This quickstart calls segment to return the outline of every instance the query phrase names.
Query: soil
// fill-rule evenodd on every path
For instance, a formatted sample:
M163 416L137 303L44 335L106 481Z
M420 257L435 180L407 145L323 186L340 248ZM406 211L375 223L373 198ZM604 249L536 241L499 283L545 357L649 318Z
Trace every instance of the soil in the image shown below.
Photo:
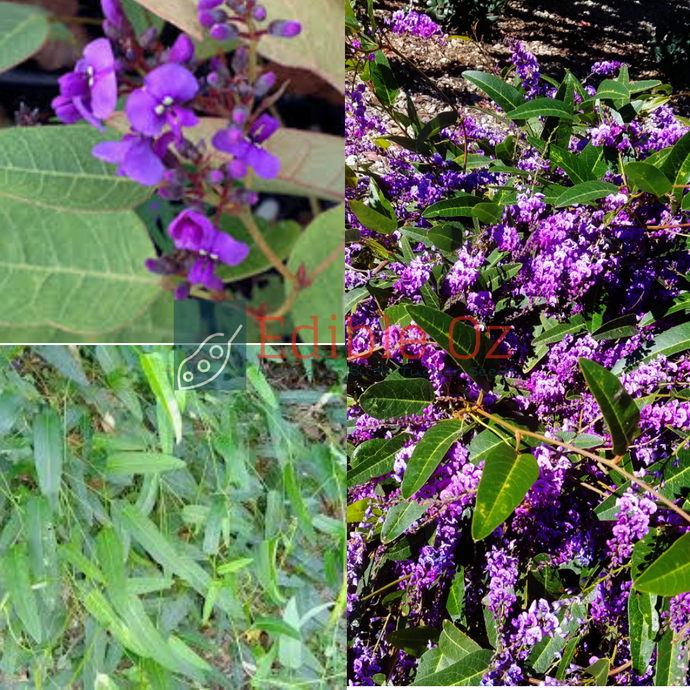
M586 78L594 61L616 60L628 63L632 80L653 79L669 80L656 63L652 43L657 22L666 18L676 7L690 16L690 3L684 2L636 0L608 0L602 3L591 0L509 0L503 15L475 40L448 39L445 45L436 45L431 41L409 36L393 36L393 45L404 54L441 88L456 105L488 107L488 99L460 75L469 69L491 72L510 64L510 52L503 39L513 36L537 57L543 74L561 80L567 68L581 79ZM423 120L428 119L448 108L435 91L401 60L391 53L388 57L402 87L412 94ZM408 5L398 0L383 0L375 5L383 18L398 9L409 9ZM690 99L681 96L674 103L674 109L680 114L690 114ZM454 33L471 37L472 27L459 27ZM415 9L422 13L421 2Z

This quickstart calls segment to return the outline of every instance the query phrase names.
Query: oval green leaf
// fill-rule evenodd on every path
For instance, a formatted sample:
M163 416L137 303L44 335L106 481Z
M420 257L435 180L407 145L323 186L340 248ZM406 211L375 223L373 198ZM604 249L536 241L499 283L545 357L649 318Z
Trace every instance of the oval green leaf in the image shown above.
M527 102L508 113L508 118L512 120L525 120L536 117L554 117L564 119L573 119L572 108L567 104L559 100L541 97Z
M351 210L363 226L368 229L383 234L389 234L395 231L398 226L397 220L388 216L382 214L361 202L356 200L351 200L349 203Z
M643 191L654 195L660 197L670 192L673 186L671 181L666 177L662 171L650 164L645 162L631 162L624 166L625 174L630 182Z
M457 438L464 425L462 421L453 419L439 422L428 430L416 446L409 460L404 474L401 492L403 498L409 498L424 486L452 444Z
M619 456L624 455L629 445L640 433L639 423L640 419L640 413L636 404L615 375L597 363L585 358L580 358L579 362L586 381L600 408L612 437L614 453Z
M539 477L539 466L533 455L529 454L518 455L514 448L506 444L501 444L493 449L487 456L478 488L476 505L472 521L472 539L478 541L490 535L514 510L522 501L530 488Z
M506 112L510 112L525 102L525 98L518 90L511 86L501 79L493 75L477 71L464 71L462 76L489 95L490 98Z
M435 397L433 386L429 380L420 378L406 379L401 378L393 380L388 379L370 386L362 395L359 400L359 404L366 413L377 419L385 419L399 417L411 414L419 414L434 401Z
M482 197L463 194L450 199L446 199L433 204L425 209L422 215L426 218L441 217L472 216L472 211L473 207L482 202Z
M395 456L410 438L409 434L399 434L390 439L371 439L358 446L351 458L352 469L347 472L347 487L351 488L367 481L372 478L381 476L392 471Z
M419 680L411 683L411 686L478 686L483 675L486 671L493 655L491 650L481 649L470 654L442 670L425 676Z

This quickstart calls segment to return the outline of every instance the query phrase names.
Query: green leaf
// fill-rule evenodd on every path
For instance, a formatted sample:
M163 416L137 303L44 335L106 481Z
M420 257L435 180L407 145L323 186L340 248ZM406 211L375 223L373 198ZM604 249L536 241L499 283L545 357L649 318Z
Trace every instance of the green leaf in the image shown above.
M624 315L611 320L592 333L592 338L597 341L602 340L610 340L633 336L639 332L636 326L637 322L637 316L633 314L629 315Z
M366 482L375 477L379 477L393 470L395 456L404 446L411 437L407 434L399 434L390 439L371 439L359 445L351 457L351 468L348 472L347 479L347 487L350 488Z
M436 642L439 636L438 629L428 626L415 627L405 628L394 631L386 636L386 641L390 644L401 649L409 649L419 651L419 655L426 648L429 641Z
M0 558L0 575L5 589L8 594L15 612L26 630L37 643L41 643L44 635L41 619L39 615L35 592L31 586L29 563L25 544L16 544L8 549Z
M417 444L407 464L402 483L401 494L403 498L410 498L425 485L465 425L463 421L454 419L439 422L426 431L423 437Z
M3 227L3 251L0 257L0 269L6 282L0 324L15 327L34 327L45 326L85 334L105 333L127 325L147 310L160 293L160 280L145 269L144 259L153 255L153 248L139 217L134 212L110 213L69 213L65 211L51 211L6 197L0 205L0 222Z
M21 200L40 209L45 217L45 209L68 210L72 212L120 212L141 204L151 195L151 188L144 187L123 176L118 176L116 168L94 157L91 152L96 143L113 140L113 135L103 135L93 128L81 125L27 128L11 128L0 131L0 195L11 200ZM116 236L117 232L114 227L109 227L110 234ZM118 221L110 217L112 225Z
M204 36L202 28L198 21L195 3L191 0L135 0L141 5L145 7L157 16L162 18L183 30L198 40L202 40Z
M451 224L446 224L433 227L429 231L427 237L439 250L452 252L457 250L463 243L465 234L463 229Z
M492 203L480 203L475 205L472 209L472 215L477 218L482 222L488 224L496 224L502 221L504 207L506 206L491 202Z
M492 291L496 290L501 286L520 273L522 266L521 262L496 266L480 271L477 281L484 290Z
M225 575L231 573L237 572L249 566L254 560L253 558L240 558L229 562L222 565L217 568L217 573L220 575Z
M32 347L33 351L52 366L64 376L74 382L81 386L89 386L89 381L84 372L81 361L78 355L68 348L64 346L39 346L37 345Z
M615 375L600 365L586 358L580 358L579 362L586 381L601 410L612 437L614 453L618 456L624 455L629 445L640 433L639 423L640 419L640 414L637 406Z
M465 587L464 566L459 566L458 570L451 585L446 603L446 607L449 614L454 621L461 620L464 614L465 602Z
M49 37L50 27L46 13L41 8L0 1L0 73L6 71L23 62L39 51Z
M416 323L425 333L427 337L433 340L456 360L463 370L469 371L481 364L489 348L485 336L481 335L471 326L466 325L466 321L458 320L439 310L422 305L407 305L407 311Z
M690 534L685 534L677 540L634 581L633 586L636 590L664 596L673 596L690 591Z
M61 417L53 409L45 409L35 418L33 427L34 445L34 459L39 486L42 494L48 497L53 505L57 505L57 496L60 489L64 454L63 425Z
M641 675L647 671L655 646L654 636L650 626L643 615L640 605L640 600L644 598L648 600L652 597L648 594L631 591L628 600L628 619L631 654L634 672Z
M307 228L296 244L288 263L289 269L296 273L304 266L308 276L318 267L323 270L312 282L310 287L301 291L294 302L291 314L294 327L307 326L316 330L301 330L300 335L304 342L317 342L324 343L345 341L343 308L344 296L344 244L343 239L344 217L344 206L340 205L318 215ZM290 295L293 286L286 282L286 298ZM331 260L330 266L324 269L322 263Z
M651 311L647 312L639 323L640 327L646 326L656 322L656 321L669 315L686 309L690 310L690 293L685 293L676 297L672 300L655 305Z
M453 110L439 113L438 115L424 125L417 137L417 146L423 146L426 141L437 134L443 129L452 126L457 122L458 116L457 111Z
M535 457L529 454L518 455L514 449L506 444L501 444L493 449L487 456L478 488L476 505L472 521L472 539L478 541L490 535L514 510L523 500L528 490L539 477L539 467Z
M602 81L597 90L595 98L600 99L629 99L630 95L629 89L623 84L614 80L609 79Z
M556 673L556 678L563 681L574 656L577 645L580 641L580 637L575 637L568 642L564 651Z
M249 256L240 264L234 267L223 265L218 269L217 274L225 281L239 281L272 269L272 265L270 261L256 244L240 219L236 216L224 214L221 221L221 229L237 240L246 243L250 248ZM302 227L295 221L283 221L276 223L266 221L254 215L254 220L258 226L267 242L280 259L286 259L302 232Z
M664 468L663 477L663 484L658 490L660 494L668 498L674 499L681 496L686 497L690 494L690 451L681 449L678 453L678 467L670 463Z
M346 517L347 523L357 523L363 521L368 507L372 499L368 497L347 506Z
M675 633L672 629L668 629L658 643L657 656L655 666L654 685L662 687L676 686L683 685L687 680L686 676L688 667L688 658L687 651L684 652L682 660L678 660L680 655L685 648L684 641L682 638L674 644Z
M410 686L477 686L487 669L493 655L493 651L482 649L472 653L444 669L414 681Z
M535 673L545 673L551 665L557 653L561 651L566 645L565 639L559 633L552 636L545 636L532 648L528 657L528 661Z
M297 639L292 635L281 635L279 638L279 661L285 667L293 669L298 669L302 667L303 662L302 643L301 639ZM283 616L283 621L292 628L299 630L300 626L300 618L297 606L296 598L293 596L287 603Z
M583 670L594 677L596 685L605 686L608 679L608 673L610 669L610 660L607 658L601 658Z
M652 340L644 343L644 347L633 352L624 359L619 360L612 369L612 373L619 373L630 368L635 363L646 363L659 355L669 356L685 350L690 349L690 322L686 322L661 333Z
M673 146L670 152L660 167L661 170L668 179L675 180L684 163L690 154L690 132L686 132ZM677 182L676 180L676 184L684 184Z
M422 214L423 218L464 216L471 217L473 207L482 202L482 197L478 197L466 194L462 194L451 199L446 199L438 202L426 208Z
M366 228L382 234L389 234L397 230L398 224L396 219L382 214L365 204L356 200L349 201L350 208L362 225Z
M420 680L425 677L429 676L451 665L453 661L443 654L437 646L426 651L418 660L417 669L416 680Z
M521 105L507 114L510 120L525 120L536 117L554 117L564 119L574 119L571 106L559 100L543 97L538 97Z
M654 195L660 197L668 193L672 190L672 183L659 169L648 163L642 162L631 162L624 166L625 174L629 182L633 184L638 188L643 191Z
M176 443L180 443L182 436L182 422L180 410L175 396L172 387L168 373L168 367L161 352L148 353L141 353L140 358L141 367L156 398L165 411L174 432Z
M384 55L382 50L378 50L373 53L374 57L374 61L369 63L372 83L377 97L384 106L393 106L399 93L399 87L388 60Z
M366 413L377 419L385 419L420 413L434 401L435 397L433 386L429 380L421 378L401 379L394 380L385 380L369 387L362 395L359 400L359 404Z
M576 333L586 328L586 325L581 315L577 314L567 323L563 323L548 329L533 339L532 344L535 348L541 345L546 345L559 342L569 333Z
M505 445L505 441L490 429L484 429L472 439L468 448L470 461L476 466L482 461L492 452L494 448L501 445Z
M556 207L564 207L576 204L586 203L603 198L611 194L616 194L620 191L617 186L610 183L598 181L588 181L577 184L562 194L557 200L555 204Z
M394 505L388 512L381 531L381 540L384 544L394 540L404 532L426 512L427 506L418 504L417 502L403 500Z
M118 475L141 474L146 474L162 472L181 469L187 466L185 462L173 456L159 453L133 452L123 452L110 455L107 460L106 465L106 473Z
M511 86L501 79L493 75L477 71L464 71L462 76L489 95L489 97L507 113L509 113L516 108L526 102L525 98L518 90Z
M283 472L285 491L293 511L297 518L302 531L306 538L313 544L316 542L316 534L312 522L312 516L310 513L302 494L295 467L294 462L291 461L286 463Z
M301 633L291 625L283 620L271 617L266 617L262 616L256 618L250 629L253 630L263 630L277 636L282 635L298 640L302 639Z
M450 621L444 619L443 624L443 629L439 641L439 646L443 654L454 661L459 661L471 654L480 650L482 648L477 643L462 632Z

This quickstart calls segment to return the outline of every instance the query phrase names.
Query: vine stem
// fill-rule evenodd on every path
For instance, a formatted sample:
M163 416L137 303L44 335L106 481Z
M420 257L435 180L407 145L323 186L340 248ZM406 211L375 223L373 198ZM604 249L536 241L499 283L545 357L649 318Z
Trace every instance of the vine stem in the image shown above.
M410 578L412 574L411 573L391 582L366 596L361 598L359 601L365 601L388 589L393 586L398 584Z
M283 275L284 278L291 283L298 284L298 277L292 271L291 272L266 241L262 233L250 213L245 212L240 215L241 222L243 222L250 233L254 241L268 259L274 268Z
M571 444L553 439L537 433L520 429L498 417L479 408L474 408L473 413L480 414L501 425L513 433L534 438L542 442L562 447L582 456L589 458L614 470L649 493L683 518L686 522L690 523L690 514L659 493L649 485L612 461L571 445Z

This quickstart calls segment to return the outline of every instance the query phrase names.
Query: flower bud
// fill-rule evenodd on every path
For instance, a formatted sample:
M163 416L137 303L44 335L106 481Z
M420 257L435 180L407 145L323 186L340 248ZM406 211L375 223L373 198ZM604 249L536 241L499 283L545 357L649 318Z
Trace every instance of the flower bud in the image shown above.
M158 31L157 27L153 26L145 30L142 34L139 40L140 46L146 50L150 50L154 48L158 37Z
M290 21L278 20L270 23L267 30L270 35L285 38L292 38L298 36L301 32L301 24L296 21Z
M194 59L195 53L195 47L193 42L190 37L183 33L178 38L168 53L168 61L180 64L187 63Z
M189 298L190 294L190 289L191 287L189 283L183 282L178 285L174 293L175 300L185 300Z
M233 71L237 74L241 74L245 73L248 67L249 63L247 51L242 47L236 50L232 60L232 67Z
M249 110L246 106L238 105L233 111L232 116L232 120L234 124L240 126L244 125L247 121L249 117Z
M223 0L199 0L198 5L198 10L210 10L215 8L223 4Z
M266 72L257 79L254 84L254 93L257 98L263 98L274 86L276 82L276 75L272 72Z
M218 185L222 184L225 178L224 173L220 170L211 170L207 175L206 179L209 184L214 185Z
M228 19L227 14L222 10L213 10L209 11L201 11L198 16L201 25L208 28L216 24L222 23Z
M213 39L220 41L235 39L239 34L237 28L232 24L216 24L210 29L210 34Z
M259 22L262 22L266 20L267 14L265 7L258 5L254 10L253 15L254 19Z
M114 27L121 30L125 27L128 21L121 5L120 0L103 0L101 2L103 13L107 20Z

